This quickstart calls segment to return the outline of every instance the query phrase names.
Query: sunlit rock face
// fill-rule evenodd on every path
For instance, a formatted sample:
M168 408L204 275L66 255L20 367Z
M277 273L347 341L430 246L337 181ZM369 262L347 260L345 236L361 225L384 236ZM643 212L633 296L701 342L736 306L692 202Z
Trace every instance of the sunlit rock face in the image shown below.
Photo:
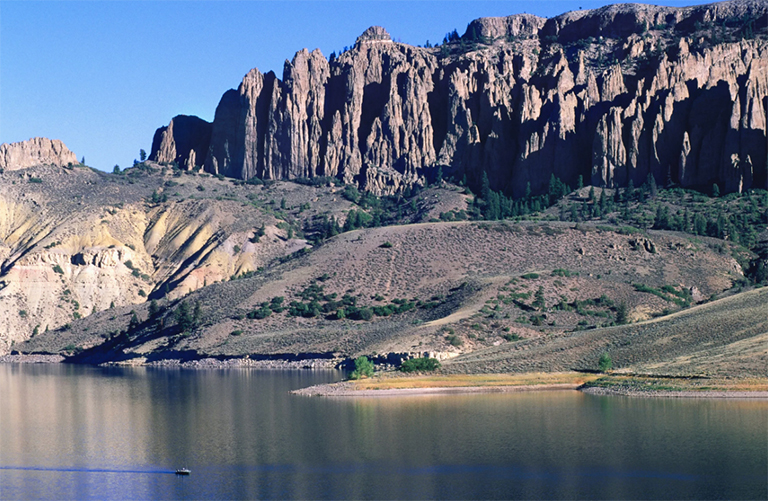
M0 145L0 170L17 170L40 165L47 165L62 166L78 162L76 155L66 147L63 142L57 139L52 139L36 137L25 141L13 143L4 143Z
M174 136L186 137L181 123L174 124L174 133L163 132L163 149L204 168L209 172L239 178L289 179L330 175L378 194L394 193L416 183L423 184L440 167L444 173L476 183L487 173L493 187L520 196L529 182L534 192L545 190L552 174L573 185L579 175L597 185L612 187L642 183L651 173L660 184L676 183L686 187L710 188L716 182L724 192L766 187L766 109L768 101L768 8L763 1L743 0L685 8L673 8L633 4L570 12L547 20L527 14L474 20L461 38L439 47L416 47L394 41L383 27L371 27L360 36L351 50L327 59L318 51L301 50L285 65L282 77L252 69L236 90L226 91L218 106L209 136L192 146L172 145ZM199 145L210 142L204 160Z

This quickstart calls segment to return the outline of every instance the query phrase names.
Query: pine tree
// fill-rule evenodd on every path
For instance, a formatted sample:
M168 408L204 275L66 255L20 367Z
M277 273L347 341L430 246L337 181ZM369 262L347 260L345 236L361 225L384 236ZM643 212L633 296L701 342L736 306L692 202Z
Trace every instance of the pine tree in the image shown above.
M646 183L648 186L650 198L653 199L657 196L658 188L656 183L653 174L649 173L647 178Z
M623 300L617 305L616 316L616 321L615 319L616 324L621 325L626 324L628 320L628 310L627 305Z
M131 318L129 322L129 330L133 330L137 328L139 326L140 322L140 321L137 314L135 310L132 310L131 313L132 314Z
M178 326L181 331L184 332L192 328L194 325L192 313L190 310L189 305L186 301L182 301L174 312L174 316L176 320Z
M707 222L703 215L696 213L693 219L693 233L697 235L702 235L706 234L707 230Z
M158 315L159 311L158 302L154 299L153 298L150 302L148 310L149 316L150 318L154 318Z
M625 198L626 201L630 201L634 199L635 195L635 188L633 180L630 179L628 185L626 189Z
M486 171L483 171L481 182L481 191L480 196L482 199L487 201L489 196L490 190L490 185L488 176Z

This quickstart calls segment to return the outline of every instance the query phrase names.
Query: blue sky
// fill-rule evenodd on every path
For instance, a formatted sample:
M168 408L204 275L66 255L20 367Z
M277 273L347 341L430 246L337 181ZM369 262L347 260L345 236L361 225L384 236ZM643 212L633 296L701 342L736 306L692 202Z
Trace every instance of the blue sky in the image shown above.
M357 36L371 25L383 25L395 39L413 44L435 43L455 27L462 34L470 21L479 17L509 15L524 12L550 17L571 10L593 8L616 2L575 0L501 1L343 1L339 2L317 1L294 2L272 1L129 1L45 2L0 0L0 143L21 141L37 136L61 139L80 157L85 156L87 164L104 170L131 165L141 148L149 152L154 131L178 114L193 114L210 121L221 96L228 88L236 88L244 75L253 67L282 76L283 62L301 48L320 48L325 56L353 44ZM693 3L673 0L664 5L688 5Z

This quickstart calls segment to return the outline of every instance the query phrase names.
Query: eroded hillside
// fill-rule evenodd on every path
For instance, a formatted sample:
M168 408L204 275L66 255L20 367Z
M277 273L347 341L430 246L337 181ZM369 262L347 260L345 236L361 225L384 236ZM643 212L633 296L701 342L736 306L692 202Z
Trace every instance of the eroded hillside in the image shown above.
M334 188L314 188L294 184L268 187L237 184L206 175L182 174L163 167L143 164L122 174L106 174L82 166L68 167L42 166L0 173L0 351L7 351L11 344L113 306L142 303L152 297L178 297L204 286L261 268L274 260L307 247L306 240L299 237L305 217L310 219L320 213L333 214L351 204L334 194Z

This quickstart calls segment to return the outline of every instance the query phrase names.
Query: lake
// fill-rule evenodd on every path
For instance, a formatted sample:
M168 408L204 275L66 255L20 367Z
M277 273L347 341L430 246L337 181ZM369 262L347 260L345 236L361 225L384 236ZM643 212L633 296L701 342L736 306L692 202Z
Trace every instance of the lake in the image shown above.
M0 499L275 499L290 498L313 499L764 499L768 498L768 402L695 399L652 399L594 396L572 391L374 398L311 398L288 394L292 389L341 379L337 371L262 371L250 369L201 370L0 364ZM190 477L175 476L172 470L185 466L193 470Z

